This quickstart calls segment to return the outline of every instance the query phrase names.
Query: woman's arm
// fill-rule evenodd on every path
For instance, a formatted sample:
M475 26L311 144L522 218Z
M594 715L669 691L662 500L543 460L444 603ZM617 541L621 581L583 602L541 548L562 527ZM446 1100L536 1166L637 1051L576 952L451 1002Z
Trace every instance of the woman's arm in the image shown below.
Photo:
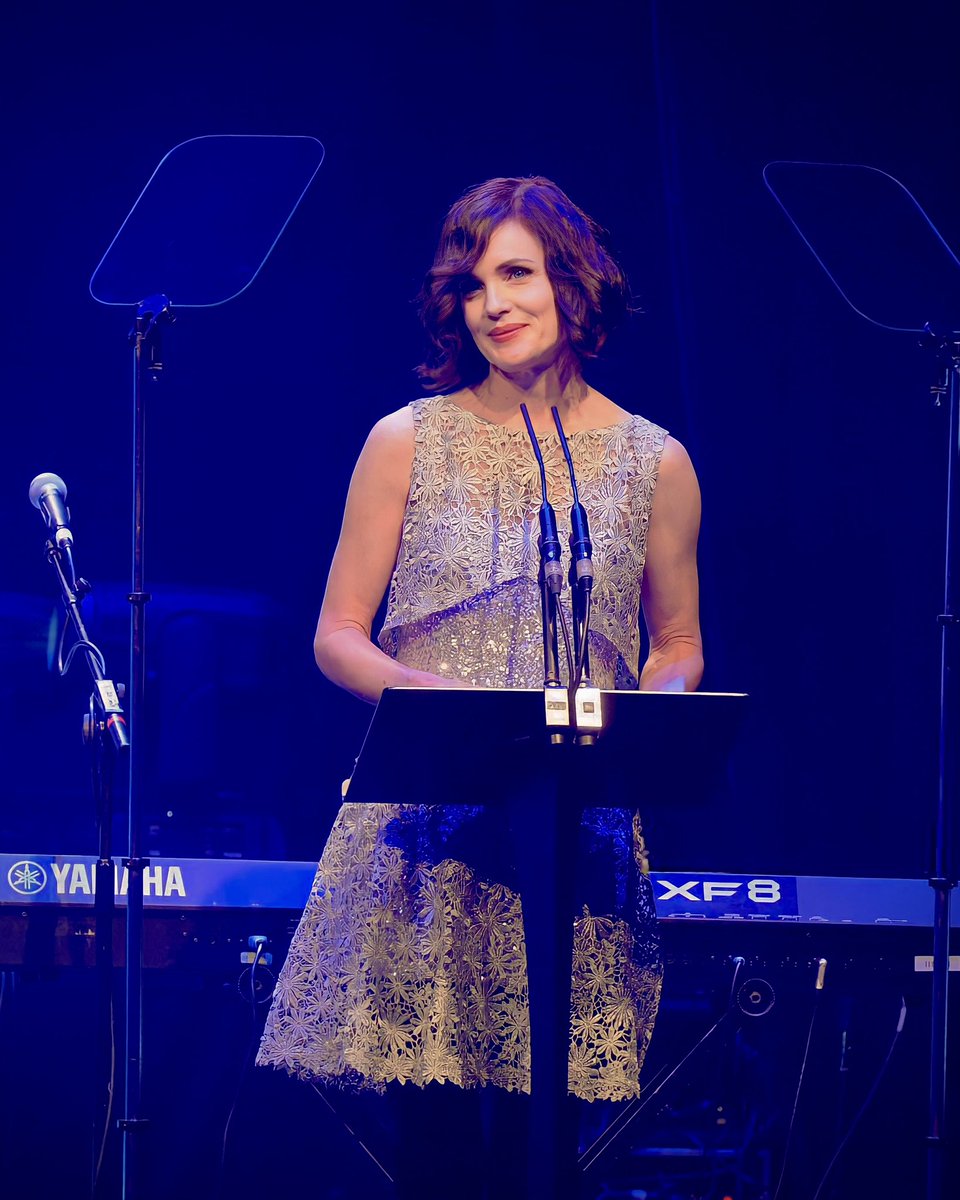
M686 450L678 441L668 437L665 442L649 525L641 600L650 642L650 651L641 673L640 688L644 690L695 690L704 670L699 622L699 597L696 551L700 520L700 493L695 473Z
M314 642L316 662L328 679L368 702L375 703L386 686L449 686L455 682L406 667L384 654L371 640L373 619L388 585L398 553L414 455L414 429L412 415L408 407L381 419L370 433L356 465L349 488L339 541L332 561Z

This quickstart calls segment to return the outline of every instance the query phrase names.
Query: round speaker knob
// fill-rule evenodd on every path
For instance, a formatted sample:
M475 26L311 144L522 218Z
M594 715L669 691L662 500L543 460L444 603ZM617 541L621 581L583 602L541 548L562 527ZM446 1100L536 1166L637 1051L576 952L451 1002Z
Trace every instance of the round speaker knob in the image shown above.
M248 966L240 975L237 985L238 992L243 999L250 1004L254 999L257 1005L264 1004L272 998L276 978L272 971L264 965L259 965L251 985L250 970Z
M758 978L753 978L744 982L737 994L737 1004L745 1015L757 1017L765 1015L773 1008L776 998L774 990L768 981Z

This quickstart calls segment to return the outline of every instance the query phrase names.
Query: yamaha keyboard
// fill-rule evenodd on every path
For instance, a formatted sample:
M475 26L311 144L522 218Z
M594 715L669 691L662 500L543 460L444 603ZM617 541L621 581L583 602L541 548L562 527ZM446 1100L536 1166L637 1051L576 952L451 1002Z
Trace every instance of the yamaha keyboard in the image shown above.
M933 893L924 879L737 875L669 872L652 874L659 914L664 919L695 919L791 923L922 926L932 924ZM150 859L144 873L145 907L152 909L304 909L317 866L311 862L228 859ZM95 856L0 854L0 905L24 908L50 904L68 908L94 905ZM115 893L118 904L125 904L127 888L126 869L115 866Z
M683 947L714 947L719 954L727 946L796 947L802 957L842 944L848 949L901 958L897 946L915 947L915 958L927 949L933 912L933 892L924 879L900 879L659 872L651 875L667 951L681 952ZM233 964L252 936L268 936L276 954L283 955L316 873L315 863L232 859L151 859L144 871L145 965L152 966ZM94 962L93 913L96 858L92 856L0 854L0 965L83 966ZM122 922L127 890L127 872L117 860L115 875L116 922L115 961L122 962ZM960 924L955 907L953 925Z

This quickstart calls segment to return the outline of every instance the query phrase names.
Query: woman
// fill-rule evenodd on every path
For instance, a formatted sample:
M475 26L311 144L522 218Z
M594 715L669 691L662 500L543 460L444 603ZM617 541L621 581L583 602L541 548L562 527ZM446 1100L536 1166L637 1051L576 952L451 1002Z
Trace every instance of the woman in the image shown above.
M372 703L389 686L542 686L537 537L539 478L519 406L525 402L547 462L549 493L562 522L571 492L550 409L556 404L568 436L595 546L590 652L593 682L600 687L695 689L702 671L696 562L700 494L686 451L660 428L620 407L585 382L582 369L626 310L626 283L593 222L546 178L494 179L471 190L449 210L420 305L434 353L420 374L434 394L384 418L373 429L356 464L316 633L315 658L327 678ZM529 1089L529 1039L522 918L494 809L397 806L386 795L380 805L344 805L330 835L309 901L278 983L258 1060L304 1077L380 1089L392 1082ZM569 1090L587 1100L634 1097L658 1002L660 978L653 907L639 822L629 808L586 811L582 823L572 1002ZM640 585L651 651L639 672ZM388 611L377 646L371 641L372 620L389 585Z

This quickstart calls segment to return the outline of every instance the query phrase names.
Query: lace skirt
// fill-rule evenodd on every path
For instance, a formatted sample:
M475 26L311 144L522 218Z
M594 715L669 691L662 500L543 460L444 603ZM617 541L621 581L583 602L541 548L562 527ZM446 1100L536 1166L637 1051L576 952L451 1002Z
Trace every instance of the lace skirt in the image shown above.
M530 1039L523 920L499 813L487 807L346 804L341 807L321 859L311 893L276 986L257 1061L308 1079L359 1089L383 1089L389 1082L449 1082L466 1088L487 1083L520 1093L530 1091ZM627 809L587 809L581 822L571 995L569 1092L585 1100L621 1100L638 1095L640 1070L658 1007L662 976L654 905L639 817Z

